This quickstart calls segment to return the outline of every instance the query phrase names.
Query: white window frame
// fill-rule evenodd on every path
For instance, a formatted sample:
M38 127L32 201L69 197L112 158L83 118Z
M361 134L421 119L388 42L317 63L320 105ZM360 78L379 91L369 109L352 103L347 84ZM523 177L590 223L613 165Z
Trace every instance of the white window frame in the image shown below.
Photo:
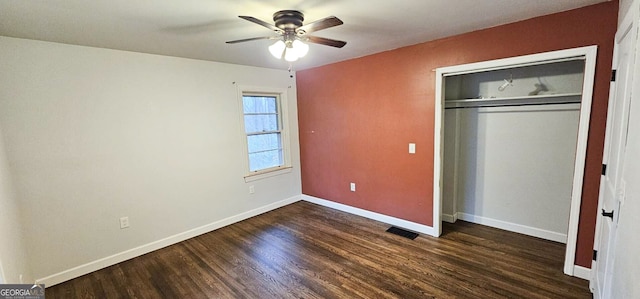
M288 120L287 89L264 87L238 86L238 100L240 111L240 123L244 157L244 169L245 173L244 178L246 182L257 180L273 176L291 172L292 168L290 155L289 126ZM245 127L245 118L243 103L243 96L275 96L277 101L279 121L281 126L280 130L282 149L283 165L269 168L256 171L250 171L247 135Z

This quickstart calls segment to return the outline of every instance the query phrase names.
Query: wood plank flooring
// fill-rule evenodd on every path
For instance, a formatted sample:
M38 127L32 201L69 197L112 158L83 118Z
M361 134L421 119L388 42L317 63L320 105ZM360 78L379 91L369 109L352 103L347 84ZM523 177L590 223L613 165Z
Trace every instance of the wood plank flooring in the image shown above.
M460 221L455 224L445 224L443 236L436 238L424 235L412 240L385 232L389 225L306 202L299 202L86 275L46 289L46 298L53 298L591 298L587 281L562 274L564 244L557 243Z

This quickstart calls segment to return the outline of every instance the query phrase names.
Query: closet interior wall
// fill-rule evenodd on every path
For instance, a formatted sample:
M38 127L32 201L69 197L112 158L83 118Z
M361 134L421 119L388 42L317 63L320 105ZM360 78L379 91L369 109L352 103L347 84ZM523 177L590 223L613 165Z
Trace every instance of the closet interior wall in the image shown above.
M571 197L580 111L581 94L584 78L584 60L576 59L567 61L547 62L540 64L449 76L445 78L445 95L442 217L444 221L452 222L459 219L515 231L555 241L566 243L571 202Z

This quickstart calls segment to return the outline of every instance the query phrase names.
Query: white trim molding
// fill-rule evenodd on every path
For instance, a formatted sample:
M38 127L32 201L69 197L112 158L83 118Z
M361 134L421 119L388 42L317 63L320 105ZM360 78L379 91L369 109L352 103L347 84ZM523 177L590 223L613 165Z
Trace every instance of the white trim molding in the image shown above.
M438 236L432 227L417 223L394 217L370 211L350 206L327 200L303 194L302 196L302 200L338 210L363 217L382 222L407 229L432 236Z
M450 223L455 223L459 218L459 216L457 212L452 215L448 214L442 214L442 221L444 221Z
M566 244L567 240L567 235L547 230L504 221L465 213L457 212L458 219L474 223L492 227L509 231L523 234ZM443 220L445 220L443 216Z
M215 230L232 224L293 203L300 201L300 196L298 195L242 213L174 235L115 254L45 277L36 279L36 284L44 284L47 286L52 286L113 265L151 252L183 241Z
M573 276L586 280L590 280L591 276L591 269L584 267L576 265L574 265Z

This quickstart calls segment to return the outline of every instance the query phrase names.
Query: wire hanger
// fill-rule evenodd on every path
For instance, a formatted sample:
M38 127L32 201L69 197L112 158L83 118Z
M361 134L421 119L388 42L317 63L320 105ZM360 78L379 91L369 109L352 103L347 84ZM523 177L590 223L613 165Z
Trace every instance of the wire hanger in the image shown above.
M513 86L513 76L511 72L509 80L505 79L504 78L504 82L499 88L498 86L498 90L502 92L503 91L509 86Z

